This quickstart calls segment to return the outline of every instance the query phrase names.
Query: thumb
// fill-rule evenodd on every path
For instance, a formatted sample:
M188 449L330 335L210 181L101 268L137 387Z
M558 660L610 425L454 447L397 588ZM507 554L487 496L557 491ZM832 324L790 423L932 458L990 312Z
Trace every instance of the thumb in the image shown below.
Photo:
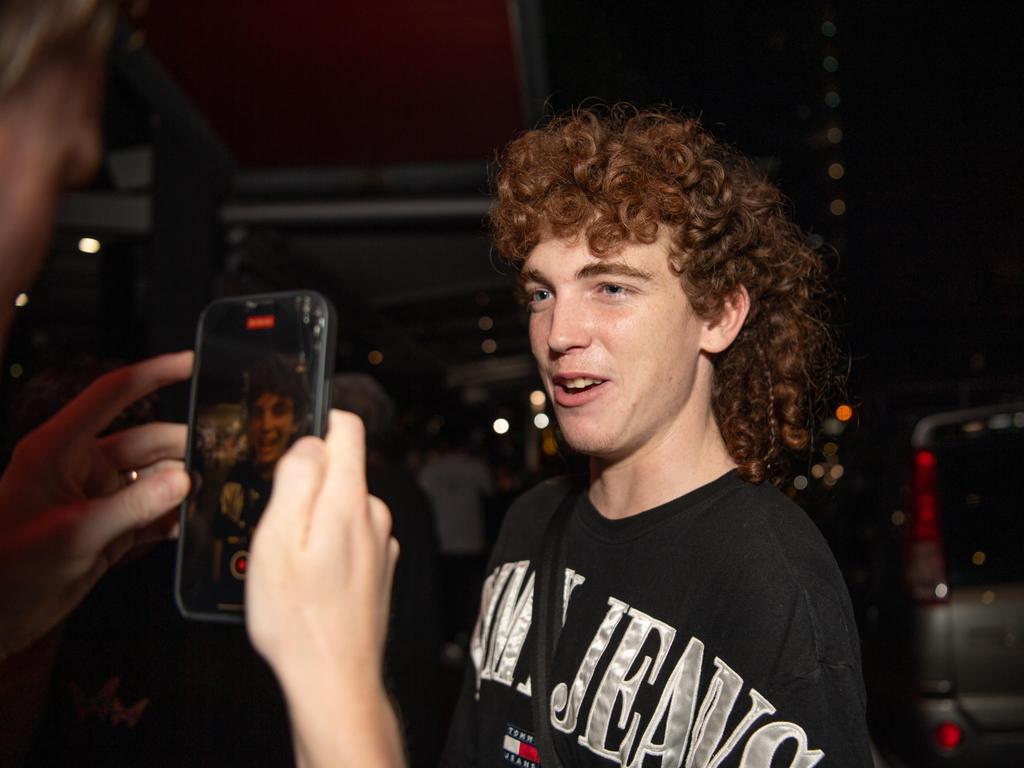
M90 500L81 521L76 539L87 552L99 553L112 542L128 533L145 528L185 499L189 488L189 477L181 468L171 468L145 476L107 497Z
M271 496L257 530L275 529L280 531L279 535L288 536L304 544L310 524L310 518L324 479L327 458L324 443L318 438L308 436L300 439L281 457L275 469Z

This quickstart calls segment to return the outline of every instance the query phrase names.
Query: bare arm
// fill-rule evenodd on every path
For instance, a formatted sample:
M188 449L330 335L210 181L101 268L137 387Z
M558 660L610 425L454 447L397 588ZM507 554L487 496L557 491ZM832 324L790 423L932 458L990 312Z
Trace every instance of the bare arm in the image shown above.
M289 707L299 763L307 768L326 766L403 766L404 762L397 721L383 690L382 661L392 576L399 549L390 535L390 512L380 500L368 495L365 476L365 437L359 417L334 411L326 441L303 437L278 463L271 499L254 537L246 593L248 631L255 647L268 660L282 684Z

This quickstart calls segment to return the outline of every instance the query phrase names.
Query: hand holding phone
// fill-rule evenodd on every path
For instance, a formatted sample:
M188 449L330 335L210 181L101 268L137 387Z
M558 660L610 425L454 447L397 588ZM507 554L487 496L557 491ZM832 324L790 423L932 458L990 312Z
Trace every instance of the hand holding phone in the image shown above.
M244 587L253 532L271 495L276 464L292 444L305 435L324 435L334 358L335 314L327 299L311 291L224 298L209 305L200 319L190 411L187 468L198 487L182 507L176 590L179 608L186 617L219 620L240 620L244 609Z
M276 479L279 483L256 533L252 554L252 572L246 595L248 632L255 648L268 661L281 683L288 703L297 752L308 765L403 765L399 730L382 682L382 661L392 579L398 554L398 542L390 536L392 518L384 502L367 494L364 427L356 415L333 411L326 441L305 438L290 449L278 466Z

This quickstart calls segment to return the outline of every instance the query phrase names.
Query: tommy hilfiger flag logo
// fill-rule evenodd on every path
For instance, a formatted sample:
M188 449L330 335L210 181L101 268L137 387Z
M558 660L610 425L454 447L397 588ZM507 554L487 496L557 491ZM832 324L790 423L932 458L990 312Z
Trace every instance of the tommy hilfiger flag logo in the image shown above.
M503 740L503 755L506 762L514 766L522 768L539 768L540 764L539 754L535 742L535 736L511 724L506 724L506 730Z

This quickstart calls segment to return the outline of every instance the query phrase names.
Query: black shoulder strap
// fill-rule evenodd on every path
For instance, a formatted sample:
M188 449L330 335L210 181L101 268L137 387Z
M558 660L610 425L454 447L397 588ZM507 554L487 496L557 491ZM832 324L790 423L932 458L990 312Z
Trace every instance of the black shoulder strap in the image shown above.
M531 692L537 744L542 768L561 768L554 746L549 713L549 684L548 675L562 622L562 606L567 545L565 534L578 493L578 486L573 482L547 525L542 541L535 574L533 607L534 645Z

